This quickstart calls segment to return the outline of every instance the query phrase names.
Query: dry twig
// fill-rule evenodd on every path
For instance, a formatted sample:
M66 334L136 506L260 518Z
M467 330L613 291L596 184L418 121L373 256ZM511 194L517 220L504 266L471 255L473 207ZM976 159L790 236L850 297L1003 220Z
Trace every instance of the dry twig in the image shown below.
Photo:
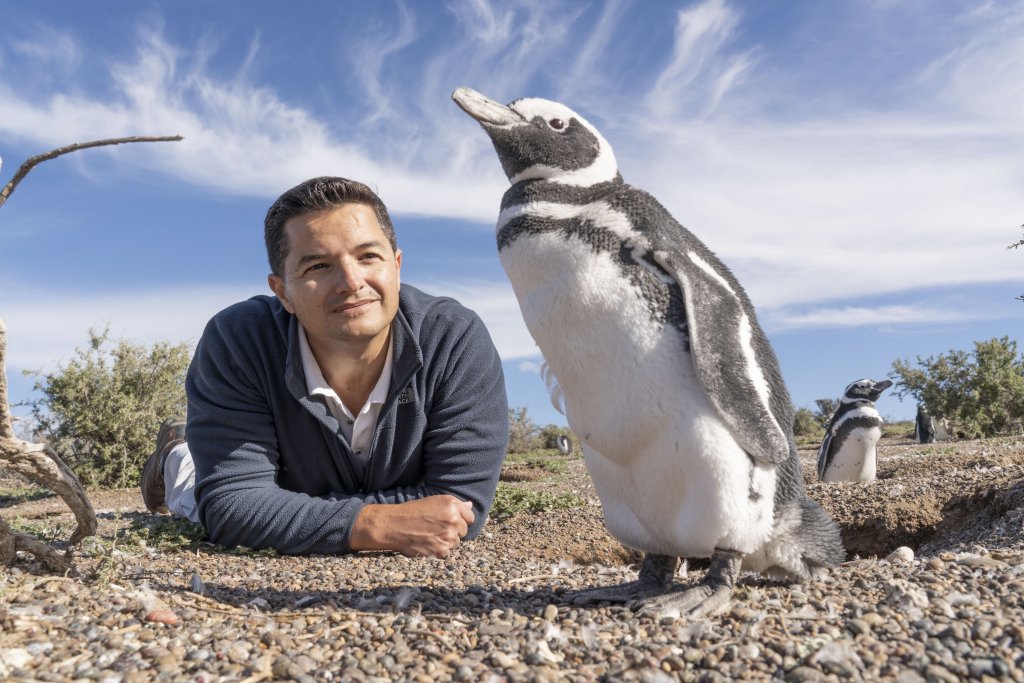
M97 525L94 509L77 477L48 445L31 443L16 437L10 411L5 363L6 359L6 327L0 319L0 460L31 481L49 488L60 496L74 513L78 525L69 542L72 548L84 538L95 534ZM62 574L75 572L71 562L71 548L62 556L49 546L26 534L14 531L0 515L0 566L13 564L17 551L22 550L32 554L49 569ZM88 148L138 142L181 141L181 136L135 137L107 139L73 144L31 157L21 165L13 177L0 191L0 207L4 204L15 188L35 166L45 161L75 151Z

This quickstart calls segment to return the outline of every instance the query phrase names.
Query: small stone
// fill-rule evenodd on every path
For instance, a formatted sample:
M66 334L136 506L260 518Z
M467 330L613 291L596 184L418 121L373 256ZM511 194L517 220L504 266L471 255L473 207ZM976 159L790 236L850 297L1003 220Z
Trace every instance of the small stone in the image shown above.
M957 683L960 679L947 669L937 664L931 664L926 667L925 672L926 681L937 681L941 683Z
M798 666L786 673L785 680L790 683L818 683L826 680L825 674L818 670L807 666Z
M496 652L491 655L490 660L492 665L502 669L508 669L516 665L516 660L504 652Z
M972 637L976 640L985 640L989 635L992 630L992 623L985 619L979 619L974 625L972 629Z
M1004 568L1008 566L1006 562L985 556L977 555L964 555L956 557L956 562L963 565L971 567L992 568Z
M179 620L175 612L169 609L153 609L145 615L145 621L149 622L160 623L173 626L178 624Z
M992 676L996 675L996 669L994 660L990 659L975 659L969 663L968 668L969 673L972 678L980 678L983 676Z
M547 621L554 621L557 617L558 613L558 609L556 605L552 604L548 604L543 611L543 619Z
M662 667L668 672L680 671L685 670L686 664L680 657L674 655L670 655L663 660Z
M851 619L846 624L851 633L855 635L864 635L870 633L871 629L867 622L863 619Z
M734 608L731 612L732 618L741 621L752 621L755 615L755 612L746 606L741 605Z
M898 564L909 564L913 561L915 556L913 550L906 546L901 546L890 553L886 558L890 562Z

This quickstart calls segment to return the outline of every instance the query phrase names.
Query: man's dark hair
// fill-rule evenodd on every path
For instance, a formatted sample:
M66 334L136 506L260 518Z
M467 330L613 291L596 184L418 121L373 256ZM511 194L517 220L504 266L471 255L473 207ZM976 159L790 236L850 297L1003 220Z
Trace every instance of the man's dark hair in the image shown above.
M270 268L273 274L283 278L284 263L288 253L288 243L284 225L291 218L304 214L330 211L347 204L363 204L373 208L378 221L393 250L397 251L397 244L393 226L383 201L367 186L359 182L339 177L319 177L305 181L283 193L268 210L265 220L265 240Z

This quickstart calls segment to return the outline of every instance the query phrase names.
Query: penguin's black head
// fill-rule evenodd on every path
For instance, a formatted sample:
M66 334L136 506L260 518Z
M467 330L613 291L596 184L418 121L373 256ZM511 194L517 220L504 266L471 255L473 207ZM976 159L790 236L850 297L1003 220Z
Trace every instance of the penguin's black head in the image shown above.
M588 186L613 179L618 175L617 165L611 148L598 131L581 116L562 104L538 98L517 99L506 107L469 88L459 88L452 95L453 99L465 112L478 121L491 138L504 171L512 184L529 179L543 179L580 186Z
M873 402L877 400L886 389L892 386L893 382L889 380L884 380L877 382L870 379L860 379L848 385L844 393L844 401L867 400Z

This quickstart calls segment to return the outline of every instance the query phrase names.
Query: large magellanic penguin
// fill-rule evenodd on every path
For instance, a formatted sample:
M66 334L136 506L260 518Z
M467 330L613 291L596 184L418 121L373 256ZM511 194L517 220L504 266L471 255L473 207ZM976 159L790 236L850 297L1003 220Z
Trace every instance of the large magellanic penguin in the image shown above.
M525 321L550 368L549 383L556 380L569 425L579 440L601 501L607 528L621 542L645 553L637 581L620 586L593 589L574 596L576 603L636 600L644 611L665 616L706 614L726 604L742 569L761 571L778 578L802 579L840 562L844 555L837 526L806 494L792 434L792 406L773 353L745 293L731 272L691 233L684 228L650 195L624 183L609 144L583 117L558 102L522 98L505 107L468 88L458 88L452 98L488 132L511 186L503 198L496 229L501 261L511 281ZM683 592L670 592L679 557L711 557L711 566L701 583Z
M851 383L847 386L836 410L825 425L825 434L817 457L817 470L819 478L826 482L849 481L873 481L876 476L876 445L882 434L881 426L883 421L874 404L885 390L894 384L888 380L877 382L870 379L862 379Z

